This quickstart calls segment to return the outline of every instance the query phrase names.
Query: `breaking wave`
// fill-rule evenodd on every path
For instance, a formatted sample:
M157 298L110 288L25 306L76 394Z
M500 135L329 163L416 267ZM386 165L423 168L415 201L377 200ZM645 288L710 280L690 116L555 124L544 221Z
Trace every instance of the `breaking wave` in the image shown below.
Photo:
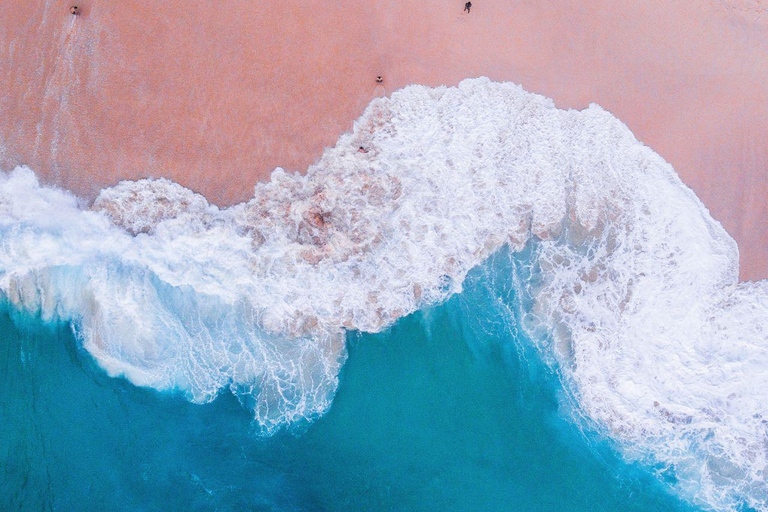
M768 511L768 281L738 284L738 252L735 243L663 159L637 141L622 123L596 105L582 111L558 110L550 100L516 86L477 79L464 81L456 88L411 86L372 103L348 134L302 177L276 169L270 182L257 184L252 200L223 210L209 204L205 198L168 180L139 180L104 190L89 208L65 191L40 186L32 171L22 167L0 177L0 289L13 306L48 321L71 321L84 347L110 375L122 375L137 385L182 392L192 401L208 402L225 388L238 395L266 434L322 415L330 406L345 357L345 330L380 331L404 315L458 293L469 270L503 247L530 254L509 277L522 296L522 325L545 358L559 370L581 413L599 429L620 442L628 456L669 467L684 495L725 511L743 504Z

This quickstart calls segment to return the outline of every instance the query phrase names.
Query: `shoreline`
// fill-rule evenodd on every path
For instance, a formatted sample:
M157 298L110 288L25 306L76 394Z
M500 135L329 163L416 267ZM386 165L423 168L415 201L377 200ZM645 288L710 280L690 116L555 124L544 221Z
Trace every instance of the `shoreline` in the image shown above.
M276 166L303 173L358 117L370 100L409 84L454 85L468 76L487 76L496 81L512 81L553 99L558 107L582 109L595 102L626 123L638 139L665 158L740 245L742 281L768 278L768 82L768 32L766 26L719 2L676 3L628 1L619 4L569 1L499 5L476 2L469 16L436 0L389 5L378 1L361 6L346 0L330 6L318 1L282 3L265 8L240 0L213 11L203 2L170 2L147 9L135 0L117 6L95 0L82 4L82 13L74 18L65 4L35 0L15 6L0 23L0 85L9 93L0 103L0 166L7 170L26 163L44 180L92 200L100 189L127 178L166 177L203 194L212 204L229 205L251 197L253 184L268 178Z

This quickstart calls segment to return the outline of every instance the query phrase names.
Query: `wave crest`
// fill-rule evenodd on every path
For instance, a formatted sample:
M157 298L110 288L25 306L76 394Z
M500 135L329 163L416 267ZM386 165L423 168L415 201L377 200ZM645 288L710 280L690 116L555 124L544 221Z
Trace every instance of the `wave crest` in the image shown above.
M14 305L47 318L73 321L86 348L108 372L157 389L179 389L201 403L228 387L244 400L266 432L321 414L329 407L345 356L344 329L379 331L406 314L460 292L467 272L506 244L516 251L531 243L532 259L512 278L524 299L523 325L550 360L558 364L581 410L600 428L623 443L628 454L673 465L686 493L723 510L742 502L767 511L766 466L768 383L768 283L738 284L737 246L664 160L640 143L622 123L594 104L584 111L557 110L551 101L514 85L480 79L464 81L456 88L412 86L372 103L354 127L302 177L275 170L269 183L257 184L252 200L221 211L196 194L164 179L126 182L102 192L90 211L80 209L72 195L39 185L30 170L18 169L0 179L0 287Z

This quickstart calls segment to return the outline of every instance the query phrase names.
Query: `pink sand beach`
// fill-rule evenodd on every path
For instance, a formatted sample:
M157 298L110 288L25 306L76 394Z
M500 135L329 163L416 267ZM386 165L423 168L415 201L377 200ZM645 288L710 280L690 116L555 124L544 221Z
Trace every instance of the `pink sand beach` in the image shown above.
M760 0L608 0L474 1L470 15L461 11L465 2L437 0L386 2L291 0L280 2L175 0L164 2L88 0L77 3L81 14L70 15L71 1L27 0L6 8L0 22L0 169L28 164L48 183L57 184L89 198L118 180L165 176L204 194L214 203L230 204L250 197L254 183L267 178L276 166L302 172L353 123L371 99L410 84L453 85L464 78L484 75L499 81L511 81L554 99L559 108L580 108L596 102L625 122L639 139L667 159L740 245L742 280L768 278L768 6Z

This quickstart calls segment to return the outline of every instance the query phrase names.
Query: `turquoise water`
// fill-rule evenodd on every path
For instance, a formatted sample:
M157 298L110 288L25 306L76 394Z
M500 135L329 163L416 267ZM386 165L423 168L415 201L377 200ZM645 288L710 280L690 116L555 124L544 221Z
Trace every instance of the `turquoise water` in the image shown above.
M124 380L108 378L78 346L67 325L47 326L36 320L13 318L6 308L0 318L0 510L114 511L261 510L288 511L376 510L473 511L693 511L645 468L625 463L611 445L594 434L582 432L569 417L560 382L518 330L510 310L516 302L512 290L490 278L505 264L498 259L472 274L462 294L437 307L408 316L382 334L348 334L349 355L334 404L323 418L269 438L259 437L246 410L229 393L206 405L193 405L179 396L138 388Z

